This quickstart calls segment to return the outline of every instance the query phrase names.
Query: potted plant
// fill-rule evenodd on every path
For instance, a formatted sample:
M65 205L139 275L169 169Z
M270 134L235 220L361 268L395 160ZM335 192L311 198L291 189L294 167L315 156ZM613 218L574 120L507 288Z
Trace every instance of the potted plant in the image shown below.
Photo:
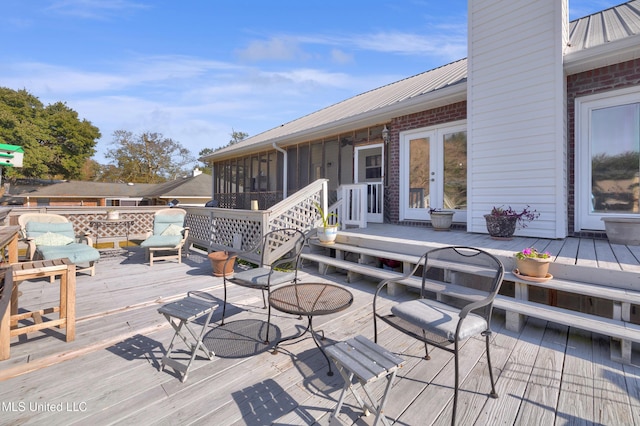
M550 277L548 273L549 265L551 261L551 256L549 252L539 252L534 248L526 248L514 254L516 265L516 273L524 278L529 277L544 279Z
M454 210L449 210L437 208L430 208L429 211L432 226L435 230L440 231L448 231L452 224L452 219L455 212Z
M340 225L337 223L337 215L334 213L325 214L319 203L314 203L317 210L321 218L322 222L322 226L317 228L317 236L321 243L326 244L333 244L337 236L337 232ZM331 223L329 219L333 217L336 218L336 223Z
M208 257L211 263L213 271L213 275L217 277L229 276L233 275L234 271L234 267L237 256L235 252L219 251L208 253Z
M511 239L516 229L521 229L526 228L528 222L535 220L540 214L535 210L531 210L529 204L521 211L514 210L510 205L508 208L494 206L489 214L484 215L488 232L491 237L495 239Z

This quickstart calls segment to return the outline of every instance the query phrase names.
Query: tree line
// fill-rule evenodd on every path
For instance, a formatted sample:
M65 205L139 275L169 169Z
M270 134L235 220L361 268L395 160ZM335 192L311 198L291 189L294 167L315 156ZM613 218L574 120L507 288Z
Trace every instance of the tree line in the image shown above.
M125 130L116 130L109 148L105 154L109 164L100 164L92 158L96 152L97 141L102 136L99 129L86 119L80 119L77 113L61 101L46 106L35 96L24 89L16 90L0 87L0 143L21 146L25 152L22 168L5 167L2 172L8 179L25 178L85 180L108 182L159 183L189 174L197 159L180 142L165 137L160 133L148 131L137 135ZM246 133L233 131L228 146L248 137ZM199 156L211 153L212 149L207 148L200 151Z

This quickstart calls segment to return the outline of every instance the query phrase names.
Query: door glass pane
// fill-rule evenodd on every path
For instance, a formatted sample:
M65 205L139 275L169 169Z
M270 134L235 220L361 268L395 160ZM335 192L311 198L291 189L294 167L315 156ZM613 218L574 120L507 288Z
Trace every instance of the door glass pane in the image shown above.
M444 183L444 198L443 207L447 209L459 209L466 210L467 206L467 143L466 132L457 132L444 135Z
M593 110L591 116L591 174L592 178L591 211L598 213L639 213L640 138L640 103L612 107Z
M430 161L430 138L410 139L409 146L409 208L425 208L429 206L429 175L430 171L429 167Z

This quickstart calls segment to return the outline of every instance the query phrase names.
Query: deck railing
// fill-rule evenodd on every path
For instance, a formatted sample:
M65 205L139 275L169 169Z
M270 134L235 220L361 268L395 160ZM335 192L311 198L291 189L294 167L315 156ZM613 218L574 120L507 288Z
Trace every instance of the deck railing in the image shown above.
M220 208L203 208L198 207L184 208L188 211L186 225L190 227L189 240L188 245L193 244L209 251L246 251L260 243L263 235L272 230L280 228L294 228L306 232L315 227L319 217L315 203L323 204L323 196L327 190L327 179L321 179L314 182L266 210L243 210ZM257 262L261 259L257 256L245 256L246 260ZM271 260L265 259L266 263Z
M326 211L327 179L319 179L266 210L249 210L180 206L188 212L184 222L190 229L187 247L195 246L205 251L246 251L260 243L263 235L272 230L280 228L296 228L306 233L317 225L319 217L315 204L323 205ZM121 219L132 219L133 223L128 230L129 240L146 238L147 232L153 228L153 216L156 211L167 206L107 207L90 207L80 206L52 207L48 206L35 208L18 207L10 211L6 224L18 225L17 217L28 212L54 213L66 216L73 225L76 233L86 232L93 233L92 220L106 219L107 209L119 211ZM127 230L122 226L100 227L100 240L123 240ZM257 257L246 257L249 261L260 262Z

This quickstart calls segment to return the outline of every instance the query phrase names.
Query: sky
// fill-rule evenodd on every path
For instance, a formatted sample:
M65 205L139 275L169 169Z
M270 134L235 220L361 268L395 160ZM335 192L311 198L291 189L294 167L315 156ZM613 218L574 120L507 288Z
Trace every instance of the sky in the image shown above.
M465 57L467 53L467 0L238 0L3 0L0 5L0 86L16 90L25 89L46 105L61 101L101 130L94 159L103 164L110 162L103 155L112 145L114 131L125 130L137 134L155 132L180 143L196 157L203 148L215 149L228 143L234 130L252 136L356 95ZM625 0L569 0L571 20L620 4Z

